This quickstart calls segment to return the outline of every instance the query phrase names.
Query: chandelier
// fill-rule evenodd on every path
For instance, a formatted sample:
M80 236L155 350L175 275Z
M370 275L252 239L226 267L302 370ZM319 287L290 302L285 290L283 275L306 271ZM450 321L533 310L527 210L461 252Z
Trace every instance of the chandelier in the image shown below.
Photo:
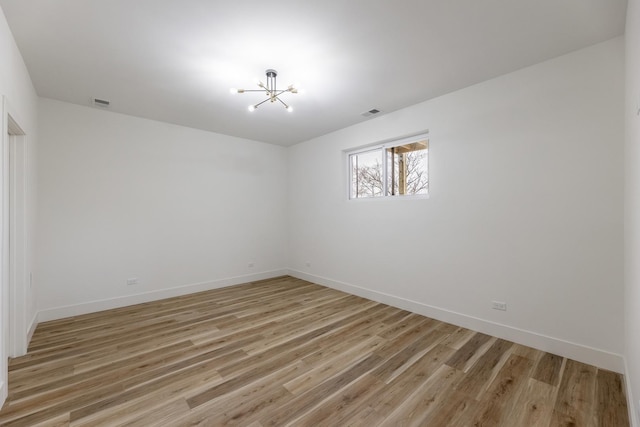
M278 89L276 83L277 71L273 69L266 69L266 85L260 81L258 85L261 89L248 90L244 89L238 89L232 88L230 93L260 92L265 92L267 98L259 103L248 106L249 111L253 111L263 104L269 101L273 103L277 101L285 107L287 111L292 112L292 107L279 98L281 94L288 92L296 94L298 91L292 84L285 89Z

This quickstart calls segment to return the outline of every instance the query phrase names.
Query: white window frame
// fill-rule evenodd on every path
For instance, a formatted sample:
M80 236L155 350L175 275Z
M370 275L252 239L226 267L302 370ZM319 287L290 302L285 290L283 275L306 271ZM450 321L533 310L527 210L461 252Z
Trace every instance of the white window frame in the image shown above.
M388 140L370 145L362 146L351 150L345 151L347 174L347 199L351 201L374 200L400 200L423 199L429 199L430 187L427 187L427 194L401 195L394 195L386 194L389 180L387 166L388 157L387 153L387 149L394 147L425 140L429 141L429 132L427 131L421 133L396 139ZM351 155L363 154L379 150L382 152L382 165L383 195L379 196L365 197L352 197L351 191L353 179L352 174ZM429 173L430 143L428 143L427 154L427 175L429 178Z

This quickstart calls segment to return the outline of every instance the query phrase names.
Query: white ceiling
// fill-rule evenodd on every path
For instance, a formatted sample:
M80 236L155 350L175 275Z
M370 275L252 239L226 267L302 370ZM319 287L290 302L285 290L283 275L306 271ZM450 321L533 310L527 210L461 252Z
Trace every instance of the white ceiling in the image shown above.
M291 145L368 119L360 114L375 107L387 113L623 34L627 0L275 0L269 1L157 0L0 0L3 9L39 95L87 106L91 97L109 100L113 111L281 145ZM261 94L230 95L229 87L252 88L267 68L277 69L279 87L298 82L304 93L283 97L295 108L292 114L277 104L266 104L251 114L246 107L263 99Z

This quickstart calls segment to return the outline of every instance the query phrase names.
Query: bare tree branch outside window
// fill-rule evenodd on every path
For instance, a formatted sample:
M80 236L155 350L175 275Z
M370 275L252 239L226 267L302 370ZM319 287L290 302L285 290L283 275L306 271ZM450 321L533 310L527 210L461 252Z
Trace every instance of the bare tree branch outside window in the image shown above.
M404 155L404 159L406 176L406 190L405 195L427 194L428 188L428 175L426 165L427 149L408 152ZM389 178L389 186L393 185L393 192L389 187L389 194L401 194L399 186L400 178L400 155L394 156L395 180L393 184Z
M385 192L384 185L384 173L382 161L382 149L378 150L355 154L351 156L351 198L357 198L376 197L386 195L395 195L402 194L407 195L428 194L428 181L427 160L428 150L426 148L396 154L394 150L387 149L387 187ZM404 184L401 190L401 180Z

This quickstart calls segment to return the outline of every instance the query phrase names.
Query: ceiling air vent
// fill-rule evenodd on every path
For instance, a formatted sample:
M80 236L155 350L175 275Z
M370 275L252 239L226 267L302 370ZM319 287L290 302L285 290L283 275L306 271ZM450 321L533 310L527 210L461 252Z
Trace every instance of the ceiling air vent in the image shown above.
M108 108L110 105L110 101L96 98L92 98L92 104L95 106L104 108Z
M374 108L361 114L361 115L365 117L369 117L377 114L381 112L380 110Z

